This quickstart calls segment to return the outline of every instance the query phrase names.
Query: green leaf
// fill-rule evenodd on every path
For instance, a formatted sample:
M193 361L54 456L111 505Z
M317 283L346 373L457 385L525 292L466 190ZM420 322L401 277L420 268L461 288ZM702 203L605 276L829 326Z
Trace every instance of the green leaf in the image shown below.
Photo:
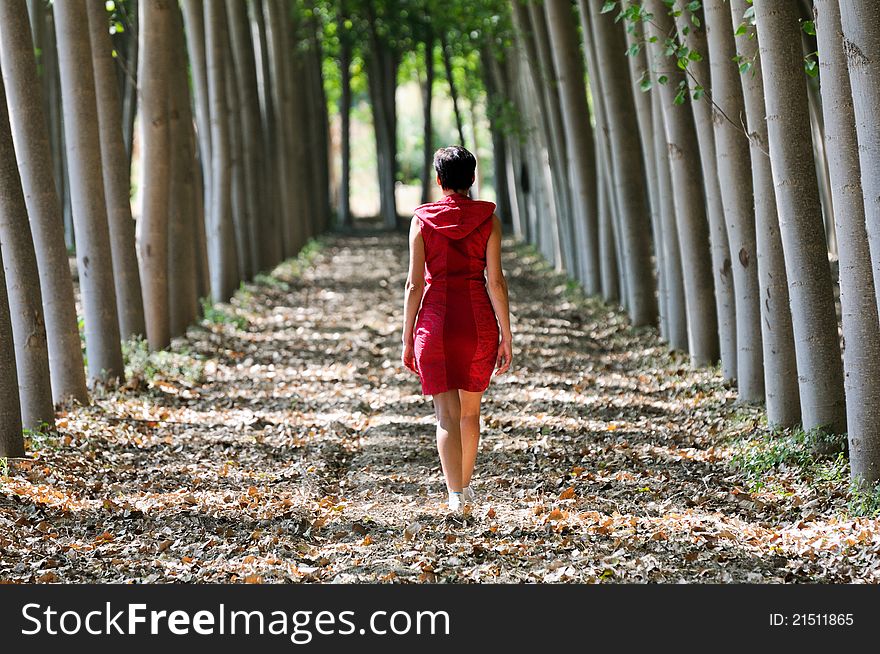
M804 21L802 24L802 28L805 33L812 36L816 36L815 23L812 21Z
M755 13L755 9L754 6L751 6L745 10L743 17L746 19L750 19L754 18Z
M695 27L701 27L701 22L699 18L696 14L692 14L691 19L691 21Z
M698 85L695 88L692 95L693 100L698 101L703 97L705 92L703 87Z
M805 71L807 75L814 78L817 77L819 72L818 67L818 62L812 59L806 59L805 62Z
M640 89L645 92L649 91L652 87L652 82L650 78L647 74L643 74L643 75L639 83Z
M752 66L752 62L744 62L739 65L739 70L741 74L745 74L749 72L750 71Z
M688 54L688 59L692 61L698 62L703 60L702 56L699 52L695 50L691 50Z
M660 75L657 80L659 84L666 84L668 81L668 77L665 75Z
M693 0L687 5L687 9L692 12L697 12L702 8L702 4L700 0Z
M614 10L617 4L616 0L610 0L605 2L602 8L600 13L608 13Z
M740 36L745 35L748 31L748 27L745 22L742 22L737 28L734 34L734 36Z

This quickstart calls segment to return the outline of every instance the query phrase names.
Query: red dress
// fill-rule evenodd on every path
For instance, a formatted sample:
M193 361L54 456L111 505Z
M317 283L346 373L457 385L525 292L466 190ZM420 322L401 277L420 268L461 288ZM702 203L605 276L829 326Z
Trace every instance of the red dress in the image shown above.
M471 199L459 194L452 194L439 201L419 206L415 211L424 243L426 288L415 326L414 341L416 367L419 373L423 394L431 395L455 389L477 392L485 391L489 384L498 353L499 327L487 290L485 276L487 243L492 230L493 203Z

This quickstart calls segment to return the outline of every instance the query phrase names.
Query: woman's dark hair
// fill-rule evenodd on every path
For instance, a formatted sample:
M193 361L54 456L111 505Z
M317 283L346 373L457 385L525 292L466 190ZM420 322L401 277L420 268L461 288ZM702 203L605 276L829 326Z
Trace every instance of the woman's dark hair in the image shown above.
M476 157L462 146L450 146L438 149L433 158L434 167L443 189L452 190L468 190L473 184L476 166Z

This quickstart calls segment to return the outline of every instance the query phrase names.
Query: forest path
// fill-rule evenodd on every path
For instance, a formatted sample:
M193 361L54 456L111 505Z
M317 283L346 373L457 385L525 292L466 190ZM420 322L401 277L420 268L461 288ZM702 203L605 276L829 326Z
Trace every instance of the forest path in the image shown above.
M242 289L230 303L210 308L206 320L162 354L130 353L130 380L124 388L106 392L90 407L73 408L60 416L57 435L30 438L34 461L12 461L0 484L0 581L237 581L676 582L877 580L878 520L836 518L844 504L839 481L808 489L790 477L779 476L780 491L750 490L744 475L730 466L733 441L758 430L759 410L733 406L734 395L713 371L690 371L682 357L668 354L652 330L631 330L620 313L578 295L536 255L505 240L504 263L510 285L515 346L512 372L494 379L485 398L483 438L474 483L480 503L464 518L444 514L445 491L436 454L431 400L421 395L417 378L399 363L402 292L408 251L404 234L368 233L324 236L323 245Z

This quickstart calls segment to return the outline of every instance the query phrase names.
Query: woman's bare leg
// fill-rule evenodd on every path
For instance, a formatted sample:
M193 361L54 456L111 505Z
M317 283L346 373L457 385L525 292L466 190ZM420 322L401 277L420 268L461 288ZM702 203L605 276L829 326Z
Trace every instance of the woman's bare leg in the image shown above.
M469 486L475 465L477 456L480 437L480 419L482 392L472 392L459 390L460 406L460 425L462 456L462 486Z
M437 421L437 446L448 491L453 492L461 492L463 486L462 481L462 449L461 426L461 408L458 390L451 390L446 392L433 395L435 414Z

